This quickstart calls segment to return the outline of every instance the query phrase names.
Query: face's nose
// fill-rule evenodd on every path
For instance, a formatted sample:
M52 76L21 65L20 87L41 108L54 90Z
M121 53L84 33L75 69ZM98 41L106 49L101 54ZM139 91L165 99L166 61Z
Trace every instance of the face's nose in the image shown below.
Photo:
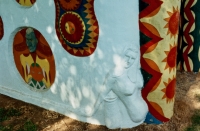
M131 57L128 57L128 62L127 60L128 64L131 60Z

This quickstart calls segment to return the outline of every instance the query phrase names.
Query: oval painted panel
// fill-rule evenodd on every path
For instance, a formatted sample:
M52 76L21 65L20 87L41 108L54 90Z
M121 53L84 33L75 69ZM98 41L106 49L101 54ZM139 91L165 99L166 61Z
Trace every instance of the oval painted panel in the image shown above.
M96 49L99 35L99 27L94 10L94 0L54 0L56 8L56 26L55 24L56 31L58 38L59 39L61 44L66 51L72 55L77 56L83 57L91 55L95 50Z
M0 18L0 41L2 39L4 34L3 23L1 16Z
M17 1L20 5L25 6L31 6L37 1L35 0L16 0L16 3Z
M40 32L33 28L27 27L29 28L24 28L16 33L13 44L13 50L14 60L17 68L20 74L24 80L29 86L32 90L39 91L43 91L48 90L53 83L55 78L55 63L53 54L50 47L47 42L43 36Z

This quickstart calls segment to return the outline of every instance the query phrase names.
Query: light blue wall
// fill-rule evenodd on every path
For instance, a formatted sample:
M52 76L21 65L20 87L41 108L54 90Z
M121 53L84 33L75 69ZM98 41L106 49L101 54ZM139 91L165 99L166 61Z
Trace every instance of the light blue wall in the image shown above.
M93 108L98 97L105 87L103 84L107 73L116 66L116 61L123 51L125 46L132 45L139 49L138 9L138 1L134 0L95 0L94 4L96 16L99 24L99 29L100 31L97 48L91 56L82 58L73 56L71 55L63 49L58 39L54 28L55 26L55 6L53 0L37 0L33 7L23 7L14 0L0 0L0 15L4 23L4 36L0 43L0 93L4 94L23 101L34 104L47 109L53 110L79 120L95 124L100 124L105 125L104 116L104 102L101 103L97 111L93 116L89 117L82 116L79 111L85 108ZM15 65L13 55L13 40L14 36L19 29L26 26L36 28L44 36L50 46L54 56L56 68L56 73L55 82L47 92L35 92L29 89L28 86L21 77ZM123 112L123 121L120 127L134 127L142 122L136 123L132 122L129 117L123 104L119 101L119 107Z

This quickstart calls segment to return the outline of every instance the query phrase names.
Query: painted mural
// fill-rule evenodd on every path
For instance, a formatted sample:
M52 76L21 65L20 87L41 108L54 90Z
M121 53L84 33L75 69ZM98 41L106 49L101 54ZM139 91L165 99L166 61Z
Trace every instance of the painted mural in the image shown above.
M181 16L180 33L179 37L178 54L178 58L177 60L178 64L178 68L179 70L183 70L191 72L191 71L195 72L199 72L200 70L200 32L199 34L200 28L200 20L199 11L200 1L196 0L183 0L182 3L183 6L181 8Z
M37 1L35 0L16 0L16 3L17 1L20 5L25 6L31 6Z
M141 42L140 40L141 48L141 63L143 75L144 77L145 85L142 91L143 97L147 103L149 108L149 112L147 115L145 122L150 123L155 123L159 124L160 123L169 121L173 114L173 109L175 92L176 80L176 64L177 44L179 27L180 5L180 1L168 0L170 1L154 0L140 0L140 12L139 16L140 20L139 22Z
M44 91L50 88L54 81L55 75L55 67L54 58L51 50L47 42L40 32L35 29L29 27L27 28L23 28L22 30L18 31L14 38L13 47L13 51L14 59L17 69L24 80L29 86L32 90L39 91Z
M3 22L1 16L0 18L0 41L3 37L4 33Z
M94 8L94 0L68 0L70 1L62 0L54 0L56 8L56 26L55 24L56 31L58 38L64 49L72 55L82 57L91 55L95 50L97 46L98 37L99 35L99 29L98 22L95 15Z
M8 47L2 47L7 51L0 51L1 55L14 57L14 61L8 57L0 57L1 61L7 61L14 65L14 69L19 72L25 83L20 83L21 78L12 83L5 78L15 79L15 77L7 62L0 62L1 67L5 67L6 70L0 68L0 72L5 72L6 77L0 75L0 83L4 88L0 88L1 92L22 100L27 99L28 102L50 109L55 108L55 110L76 119L95 124L100 124L105 125L109 128L127 128L139 125L144 122L158 124L169 121L173 114L176 80L177 48L180 50L178 63L180 68L188 71L199 71L199 48L198 44L199 27L197 24L199 19L195 12L200 4L195 0L170 0L166 1L162 0L140 0L140 12L139 16L140 36L140 52L138 47L132 47L139 44L138 27L138 8L138 1L127 0L127 2L111 0L52 0L53 4L46 0L40 1L41 3L37 5L40 10L36 11L32 8L28 8L26 13L22 15L12 10L24 11L24 9L16 5L16 1L21 5L26 6L32 6L37 0L8 0L6 1L0 1L4 11L8 4L13 8L1 14L4 19L4 27L11 27L6 29L7 34L5 35L3 29L3 22L0 18L0 40L4 36L3 43L8 42ZM22 23L29 27L22 28L15 34L12 46L9 45L9 35L17 28L21 27ZM180 27L187 27L180 30L182 34L179 38L179 47L177 44L179 29L178 29L180 12L187 14L182 19ZM51 42L51 47L40 32L32 27L45 31L52 27L56 29L46 33L45 36L49 36L47 40ZM21 86L28 87L36 92L27 91L22 89ZM57 68L55 71L55 66L54 57L51 49L52 47L55 54ZM132 45L120 53L122 47L127 46L129 42ZM57 76L54 88L51 87L54 82L56 72L57 70ZM13 91L8 89L8 93L5 91L9 84ZM24 96L20 95L28 93L33 94L32 96ZM31 22L24 23L24 16ZM102 36L99 35L100 23L101 24ZM51 91L43 93L37 93L48 90L50 87ZM180 2L184 5L180 11ZM13 54L8 54L13 48ZM55 11L56 16L50 15ZM47 4L49 8L42 8ZM94 1L96 5L94 13ZM48 101L40 101L44 98ZM12 17L7 17L9 13ZM15 24L11 23L16 20ZM7 74L7 70L11 71ZM124 121L119 121L123 118Z

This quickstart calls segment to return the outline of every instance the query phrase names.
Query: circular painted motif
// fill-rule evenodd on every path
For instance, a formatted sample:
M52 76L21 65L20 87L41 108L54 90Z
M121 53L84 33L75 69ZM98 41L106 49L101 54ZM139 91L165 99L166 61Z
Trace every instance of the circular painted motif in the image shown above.
M79 8L80 5L82 0L59 0L59 2L63 9L68 10L77 10L75 9Z
M61 16L60 21L60 31L62 35L63 38L68 42L72 44L80 44L83 40L85 32L85 25L83 21L80 16L77 13L69 11L67 12Z
M53 83L55 78L55 66L54 57L52 53L51 49L47 42L43 36L40 32L33 28L27 27L29 28L24 28L16 33L13 44L13 51L14 59L17 69L24 80L29 86L32 90L37 91L43 91L48 90Z
M37 1L35 0L16 0L20 5L25 6L31 6Z
M66 21L65 28L68 34L74 34L75 30L75 26L72 22L68 21L67 23Z
M55 25L56 33L61 44L66 51L72 55L77 56L83 57L91 55L95 50L97 46L99 34L99 27L94 10L94 0L87 1L79 0L54 0L56 9Z

